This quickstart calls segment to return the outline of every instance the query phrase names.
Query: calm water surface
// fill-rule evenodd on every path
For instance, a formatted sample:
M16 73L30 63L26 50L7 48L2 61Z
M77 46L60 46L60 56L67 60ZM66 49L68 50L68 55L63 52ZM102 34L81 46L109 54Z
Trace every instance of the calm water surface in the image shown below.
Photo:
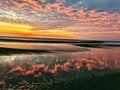
M11 51L11 55L1 55L0 58L0 85L4 87L10 87L18 85L26 85L38 83L38 84L42 85L46 83L51 83L58 82L62 80L69 80L79 78L88 78L93 77L93 75L97 77L97 76L101 76L107 73L119 72L120 70L120 47L113 47L93 48L82 47L66 44L35 44L31 43L29 44L25 44L19 43L19 48L25 48L29 49L30 48L39 50L38 49L54 50L50 53L44 53L40 54L38 53L14 54L13 55ZM17 44L13 43L14 44L3 43L3 41L0 45L1 47L5 46L6 47L18 48L18 42ZM73 51L68 51L70 50L75 50Z

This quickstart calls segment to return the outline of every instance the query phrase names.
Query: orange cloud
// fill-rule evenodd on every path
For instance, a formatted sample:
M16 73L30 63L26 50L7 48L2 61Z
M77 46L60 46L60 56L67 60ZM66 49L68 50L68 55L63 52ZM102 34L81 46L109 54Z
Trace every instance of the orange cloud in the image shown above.
M111 26L115 29L119 29L119 25L120 23L119 18L120 20L120 16L119 12L113 12L99 11L92 9L94 10L89 10L85 8L75 8L72 6L63 6L59 0L55 1L57 2L51 3L46 3L44 6L37 1L31 0L25 0L20 3L13 0L11 0L12 3L19 8L24 10L28 13L29 13L26 9L25 7L29 7L31 4L32 9L36 11L48 12L52 11L50 12L54 12L52 10L54 9L55 12L58 13L57 17L54 17L59 19L60 18L64 19L66 18L71 19L71 20L76 22L80 24L84 24L94 26L108 27L112 27ZM46 2L45 0L41 0L41 3ZM62 17L61 15L62 13Z
M72 58L68 60L62 64L61 63L57 61L59 59L55 59L57 60L54 62L52 66L54 67L52 68L50 68L51 63L47 64L33 64L28 68L27 69L23 68L22 64L21 66L11 67L12 68L9 72L9 74L11 73L18 74L19 71L19 75L35 75L36 78L37 75L40 76L42 75L42 73L46 73L48 72L54 75L55 74L59 72L59 70L66 71L64 72L69 72L72 66L72 69L79 70L83 69L82 68L86 69L85 68L89 71L94 70L92 69L97 69L102 70L100 69L110 68L107 62L106 61L98 60L94 60L85 58L81 58L77 57L79 58L75 57L77 58ZM38 74L34 72L38 71Z
M90 10L92 9L82 8L78 8L71 5L72 6L66 6L61 3L66 1L64 0L56 0L55 2L51 3L50 4L48 0L39 0L39 2L36 0L23 0L20 2L18 2L14 0L10 0L13 5L12 6L6 5L4 6L9 10L13 10L16 14L20 11L19 10L24 12L25 13L24 16L27 12L27 17L28 15L31 20L27 23L31 22L33 26L34 27L28 26L28 27L24 29L22 28L18 28L10 27L3 28L5 29L4 31L2 26L1 29L0 33L13 34L15 34L21 36L37 36L48 37L52 37L71 38L79 38L80 35L76 34L76 32L81 33L78 31L83 30L81 31L85 30L86 32L86 26L88 31L93 31L100 30L98 31L105 30L103 31L112 30L120 30L120 13L116 11L111 12L107 11L99 11L96 9ZM73 30L69 28L69 29L65 29L66 27L74 27L75 25L78 26L82 26L85 28L81 28L77 27L74 29ZM63 28L66 30L64 30L54 29L56 28ZM20 21L16 19L17 23L18 22L24 21L24 19ZM36 12L31 12L34 11ZM29 9L31 10L28 10ZM14 20L14 17L13 18ZM15 30L16 29L18 30Z
M0 80L0 85L5 85L6 84L4 80Z
M20 66L18 66L14 68L9 71L9 73L18 72L23 72L25 70Z

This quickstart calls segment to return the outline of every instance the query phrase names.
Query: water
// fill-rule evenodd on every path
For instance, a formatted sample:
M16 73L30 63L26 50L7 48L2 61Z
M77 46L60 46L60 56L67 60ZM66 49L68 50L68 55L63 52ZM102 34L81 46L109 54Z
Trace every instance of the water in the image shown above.
M66 44L38 44L31 43L27 44L23 43L12 43L10 44L1 42L1 47L6 47L32 49L42 50L44 49L49 50L52 52L44 53L35 53L33 52L29 53L25 53L17 54L19 53L13 54L7 55L5 54L0 56L0 85L5 88L16 87L16 88L20 86L30 87L35 84L40 84L38 85L44 88L47 84L49 89L49 84L51 85L54 83L67 80L69 81L74 79L81 78L90 78L94 76L96 77L103 76L106 74L111 74L120 71L120 47L109 47L107 46L99 48L95 48L83 47Z

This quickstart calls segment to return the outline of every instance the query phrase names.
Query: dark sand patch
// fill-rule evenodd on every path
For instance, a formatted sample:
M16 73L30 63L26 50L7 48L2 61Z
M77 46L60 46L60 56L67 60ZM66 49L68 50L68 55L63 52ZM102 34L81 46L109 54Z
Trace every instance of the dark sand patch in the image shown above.
M53 53L58 52L79 52L88 51L90 50L86 48L85 50L85 48L80 50L42 50L28 49L24 49L12 48L8 48L0 47L0 55L5 55L18 54L26 54L37 53L35 54L44 53L51 53L55 52Z
M18 83L20 77L21 78L26 78L21 76L20 76L17 78L13 80L8 80L6 84L11 83L11 85L2 85L0 86L1 90L6 89L14 89L14 90L18 89L27 90L25 89L32 90L120 90L120 72L116 72L118 73L114 73L110 74L108 73L102 76L96 77L98 76L93 75L92 77L84 78L73 78L75 77L71 78L67 78L67 76L65 80L65 78L54 79L53 81L51 80L48 81L44 80L40 83L37 81L40 81L40 78L33 78L35 79L29 78L32 76L28 76L28 81L27 79L19 82L20 83L16 84L16 80ZM52 74L49 74L49 78L51 75ZM35 82L31 81L33 80L37 82ZM31 83L32 82L34 83Z

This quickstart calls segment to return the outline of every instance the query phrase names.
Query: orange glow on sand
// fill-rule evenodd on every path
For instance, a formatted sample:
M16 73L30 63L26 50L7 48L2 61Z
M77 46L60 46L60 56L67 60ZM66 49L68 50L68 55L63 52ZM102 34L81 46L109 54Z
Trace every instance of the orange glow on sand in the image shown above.
M10 34L19 36L23 37L21 36L28 37L53 37L68 38L74 38L75 36L73 32L65 30L52 29L48 30L36 30L32 29L35 28L29 25L17 24L10 23L0 22L0 34Z

